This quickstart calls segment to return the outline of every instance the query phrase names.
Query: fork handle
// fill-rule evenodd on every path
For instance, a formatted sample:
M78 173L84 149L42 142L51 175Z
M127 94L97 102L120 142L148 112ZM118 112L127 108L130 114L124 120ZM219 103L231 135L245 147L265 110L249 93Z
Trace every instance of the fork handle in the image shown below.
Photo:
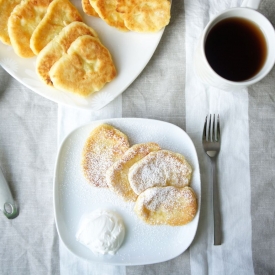
M213 203L213 207L214 227L214 245L221 245L222 241L221 226L221 222L219 194L219 188L217 183L216 164L216 160L212 160L212 169L213 183L212 187Z

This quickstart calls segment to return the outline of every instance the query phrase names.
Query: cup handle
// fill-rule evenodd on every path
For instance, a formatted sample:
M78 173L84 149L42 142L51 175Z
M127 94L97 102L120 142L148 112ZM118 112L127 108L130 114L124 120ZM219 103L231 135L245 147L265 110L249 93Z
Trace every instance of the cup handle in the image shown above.
M241 7L251 8L257 10L260 4L261 0L244 0L241 5Z

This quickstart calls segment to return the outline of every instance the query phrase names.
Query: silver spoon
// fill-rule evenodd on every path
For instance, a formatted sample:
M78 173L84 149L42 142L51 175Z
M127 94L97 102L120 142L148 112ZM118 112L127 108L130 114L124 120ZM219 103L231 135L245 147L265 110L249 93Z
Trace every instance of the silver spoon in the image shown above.
M0 209L8 219L12 219L16 218L19 214L19 210L12 196L10 189L6 180L3 174L1 167L0 168Z

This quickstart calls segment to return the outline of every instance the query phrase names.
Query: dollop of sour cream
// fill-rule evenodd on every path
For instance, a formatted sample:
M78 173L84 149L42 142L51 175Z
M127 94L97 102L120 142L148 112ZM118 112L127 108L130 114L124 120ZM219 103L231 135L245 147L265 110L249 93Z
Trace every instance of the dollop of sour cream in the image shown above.
M90 249L93 253L97 254L109 254L114 255L121 245L124 239L125 235L125 227L122 218L116 213L110 210L106 210L98 209L91 213L85 214L81 217L79 224L78 230L76 234L76 240Z

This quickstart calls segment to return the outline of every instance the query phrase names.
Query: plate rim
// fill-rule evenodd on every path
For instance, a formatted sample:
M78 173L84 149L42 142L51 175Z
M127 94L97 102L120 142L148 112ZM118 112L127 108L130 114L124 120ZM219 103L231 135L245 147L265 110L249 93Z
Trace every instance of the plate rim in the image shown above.
M101 264L123 266L137 266L141 265L154 264L163 262L168 261L177 257L186 251L190 246L194 240L196 234L198 229L199 222L201 210L201 194L202 196L201 188L201 184L200 169L197 151L193 142L189 135L183 129L176 125L165 121L154 119L141 118L129 117L121 118L115 118L96 120L78 126L69 132L63 139L58 146L58 149L56 157L54 173L53 182L53 198L54 214L55 224L58 235L66 249L70 251L72 254L81 259L91 263L92 262ZM59 202L56 195L58 194L57 189L57 184L58 166L61 153L63 147L67 140L76 132L82 128L92 125L96 126L103 123L111 123L115 121L124 121L129 121L133 120L138 121L149 121L153 123L155 122L168 125L180 130L188 138L192 145L196 158L198 167L197 168L197 172L199 175L199 184L200 194L197 194L198 210L194 220L196 220L196 227L191 238L190 237L190 242L187 247L182 250L178 253L166 258L165 260L160 260L144 262L136 263L127 262L127 263L118 262L114 262L96 261L92 260L82 257L74 252L67 244L64 240L63 236L60 232L59 227L59 221L57 218L57 208L56 206Z

